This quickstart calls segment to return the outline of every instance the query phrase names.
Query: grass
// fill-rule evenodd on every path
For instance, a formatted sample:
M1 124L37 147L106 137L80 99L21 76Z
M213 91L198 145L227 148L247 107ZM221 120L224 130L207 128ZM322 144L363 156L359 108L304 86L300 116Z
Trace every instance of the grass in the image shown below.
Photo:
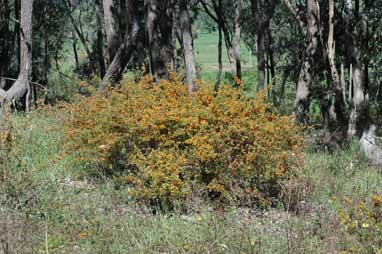
M216 207L212 204L202 204L186 215L176 211L169 213L159 212L153 213L150 209L132 201L127 194L127 190L117 188L112 179L100 179L88 178L80 169L75 167L74 158L66 149L61 126L64 117L57 112L51 113L35 112L28 115L14 115L12 127L13 146L12 159L2 170L6 172L0 188L0 251L7 253L335 253L353 239L339 227L336 217L336 204L333 198L352 197L358 198L381 192L382 174L363 157L356 143L350 143L341 151L333 153L326 152L308 153L298 181L290 185L301 197L293 211L285 211L286 203L269 210L259 210L255 208Z
M208 82L213 83L215 82L218 69L218 61L217 63L218 55L218 32L207 33L209 32L199 32L196 37L194 41L196 62L200 69L200 75L202 79ZM241 56L243 72L243 81L248 84L250 80L256 80L255 73L256 63L256 59L253 55L252 66L251 65L250 56L250 52L246 46L242 42L241 49ZM223 43L223 52L222 56L223 64L223 81L229 83L231 82L232 78L229 61L228 60L227 51L225 46Z
M202 71L206 72L215 71L215 73L218 69L218 65L217 61L218 57L218 47L217 49L218 41L218 33L216 32L209 33L205 32L199 32L196 37L194 41L195 51L195 55L197 63L202 67ZM245 69L251 68L254 66L250 66L250 52L242 42L241 47L241 57L242 63ZM223 67L225 71L230 71L230 68L226 48L223 43L223 52L222 57L223 63Z

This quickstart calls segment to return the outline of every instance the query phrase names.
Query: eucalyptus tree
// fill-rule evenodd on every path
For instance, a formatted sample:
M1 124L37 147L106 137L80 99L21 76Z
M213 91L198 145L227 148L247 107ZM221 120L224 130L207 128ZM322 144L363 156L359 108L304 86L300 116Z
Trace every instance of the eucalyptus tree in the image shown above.
M265 79L265 68L266 70L265 56L266 48L270 47L270 22L274 14L277 2L277 0L272 0L268 1L262 0L251 0L251 6L253 18L254 23L256 28L257 46L258 75L258 82L257 89L260 90L264 89ZM268 35L268 40L266 39Z
M121 80L123 72L126 66L131 59L132 55L136 48L139 29L139 25L138 8L139 0L128 0L125 11L125 15L127 18L127 24L125 29L123 38L121 42L117 51L112 59L110 59L111 62L107 69L106 73L101 83L98 90L103 91L108 82L116 82Z
M105 25L106 36L108 56L108 60L110 63L113 59L115 55L118 50L121 39L120 38L120 33L116 32L119 30L118 22L119 18L120 18L118 14L119 6L119 0L103 0L103 5Z
M1 89L5 88L6 84L6 80L4 77L8 74L9 65L11 61L11 40L8 38L12 36L12 32L10 29L10 20L11 8L11 4L9 0L0 0L0 34L2 35L0 38L0 87Z
M297 121L302 122L306 121L310 105L309 98L310 87L314 79L315 72L314 67L317 62L317 58L319 57L319 46L320 40L319 35L320 29L319 27L320 23L319 19L320 15L319 8L319 4L317 0L306 0L305 10L301 12L301 6L296 8L289 0L284 0L284 2L299 23L306 37L306 46L300 71L295 99L295 112Z
M240 78L241 74L240 46L241 28L240 20L241 8L241 3L237 0L200 0L198 2L209 16L217 25L219 31L221 31L224 38L225 45L227 50L227 55L231 70L233 76ZM238 83L235 85L239 85Z
M25 95L28 101L28 94L31 92L30 85L31 78L32 72L32 22L33 4L33 0L21 0L20 11L20 61L19 74L14 84L6 91L0 88L0 102L2 106L4 103L23 98ZM28 108L28 102L26 104Z
M190 95L198 89L198 88L195 82L197 75L196 70L194 53L193 48L193 43L191 30L191 26L189 10L189 5L188 0L179 0L179 12L181 27L182 35L182 39L184 51L184 55L186 68L186 72L188 81L188 88Z

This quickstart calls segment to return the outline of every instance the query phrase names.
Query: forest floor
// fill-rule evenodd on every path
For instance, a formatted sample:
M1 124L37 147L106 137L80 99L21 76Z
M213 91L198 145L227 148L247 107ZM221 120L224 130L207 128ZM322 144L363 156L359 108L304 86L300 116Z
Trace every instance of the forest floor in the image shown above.
M95 180L75 166L74 156L68 151L63 141L64 135L61 128L63 119L59 114L46 114L37 111L27 115L14 116L12 127L12 160L3 161L2 181L0 190L0 253L173 253L338 253L348 245L357 241L347 234L340 225L337 218L338 204L336 200L347 197L360 199L374 193L381 193L382 174L379 169L372 167L364 157L355 143L348 144L340 152L307 152L304 163L300 170L297 182L292 182L289 187L301 197L296 198L294 194L289 197L291 205L296 200L301 200L293 211L288 211L284 203L274 208L264 210L232 207L218 208L210 204L195 204L189 213L174 212L168 213L152 213L146 208L129 200L126 189L118 189L112 179L101 179Z

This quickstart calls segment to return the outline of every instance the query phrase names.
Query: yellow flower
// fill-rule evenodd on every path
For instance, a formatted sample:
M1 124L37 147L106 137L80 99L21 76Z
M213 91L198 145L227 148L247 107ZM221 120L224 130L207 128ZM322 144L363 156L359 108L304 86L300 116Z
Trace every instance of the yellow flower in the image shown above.
M368 228L369 226L369 224L367 223L363 223L362 226L364 228Z
M89 235L89 233L87 232L82 232L78 234L78 238L80 239L84 239L88 237Z
M190 245L187 243L186 242L183 246L183 250L186 252L188 252L190 249Z
M202 222L203 221L202 217L198 217L197 220L198 222Z
M371 197L373 198L372 199L375 207L379 207L382 201L382 198L380 196L376 195L375 195Z

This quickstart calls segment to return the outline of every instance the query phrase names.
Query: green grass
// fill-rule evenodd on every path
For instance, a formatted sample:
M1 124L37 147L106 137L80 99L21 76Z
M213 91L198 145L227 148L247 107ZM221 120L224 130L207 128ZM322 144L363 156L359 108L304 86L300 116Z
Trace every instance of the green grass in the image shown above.
M212 83L216 82L215 81L218 68L218 33L216 32L209 33L205 32L199 32L196 37L194 41L196 62L200 69L200 74L202 79ZM241 49L241 56L243 72L243 77L250 77L255 71L256 58L253 55L253 62L251 67L250 62L250 52L246 46L242 42ZM228 59L227 52L225 45L223 40L223 52L222 56L223 62L223 80L228 80L232 79L230 66Z
M218 34L216 33L199 32L196 37L194 41L195 51L195 55L197 63L201 65L203 72L215 71L215 73L218 69ZM248 69L253 67L250 66L250 52L242 42L241 47L241 58L244 69ZM230 67L228 59L227 52L225 45L223 40L223 67L225 71L230 71ZM255 57L252 58L255 59Z
M61 127L65 117L62 113L42 113L36 112L29 115L15 115L13 121L13 146L12 161L7 163L5 178L0 186L0 240L7 242L11 253L92 253L299 253L334 253L352 239L344 233L335 221L336 208L337 204L332 201L334 197L340 198L345 196L357 198L366 197L374 193L381 193L382 174L363 157L355 143L351 143L342 150L334 153L325 152L308 153L297 182L292 182L300 196L305 196L296 213L284 211L281 207L263 211L249 208L217 207L212 204L203 204L196 207L186 215L176 211L169 213L159 212L153 213L146 207L131 200L126 189L117 188L112 179L96 179L87 177L81 169L77 167L72 153L66 149L63 133Z

